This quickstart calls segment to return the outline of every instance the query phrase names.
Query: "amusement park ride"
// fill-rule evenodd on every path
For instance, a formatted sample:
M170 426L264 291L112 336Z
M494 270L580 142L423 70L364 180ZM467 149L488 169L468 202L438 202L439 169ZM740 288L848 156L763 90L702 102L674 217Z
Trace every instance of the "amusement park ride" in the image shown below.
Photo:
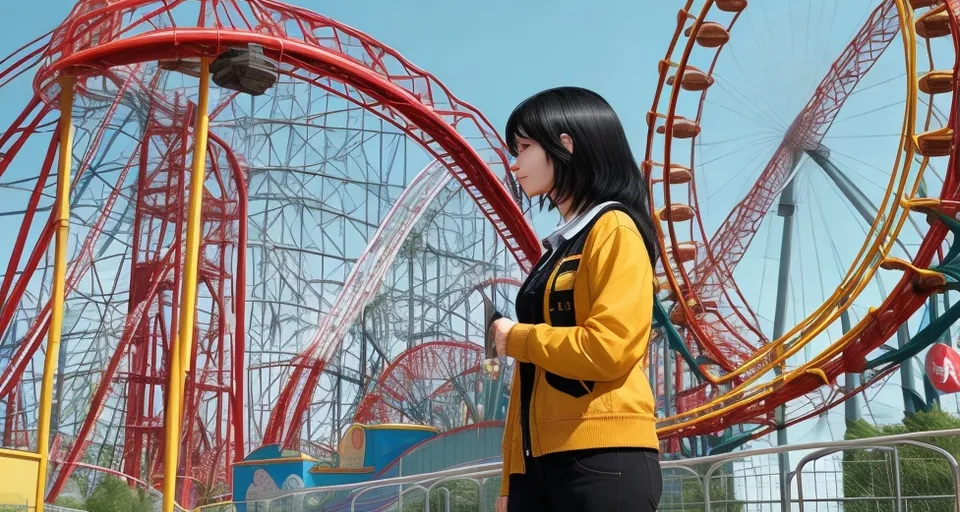
M61 25L0 61L0 88L22 75L32 76L33 97L0 137L0 185L4 194L8 262L0 283L0 466L23 476L38 510L91 475L110 474L162 491L165 511L280 491L279 474L302 487L383 477L396 460L472 429L497 433L502 426L510 367L491 375L482 366L491 355L485 327L492 310L510 310L513 293L540 252L527 201L511 178L507 146L487 119L437 80L370 36L316 13L273 0L80 0ZM706 127L704 105L718 82L715 68L749 4L746 0L686 0L660 68L641 157L654 198L662 252L649 374L659 399L662 451L677 456L728 451L774 432L786 444L786 429L846 402L847 419L858 418L862 393L900 369L906 413L928 407L942 394L960 391L960 359L945 334L960 315L960 305L946 306L946 292L960 291L960 247L951 245L960 230L960 184L956 172L960 0L880 0L779 140L758 178L714 232L705 229L701 166L695 148ZM800 161L814 161L870 229L835 290L793 327L786 316ZM906 89L899 147L889 149L891 174L881 201L871 200L834 160L823 140L857 86L894 41L902 42ZM770 211L783 218L778 290L772 331L766 333L733 274ZM900 273L899 282L854 323L849 309L880 273ZM934 40L949 41L954 60L940 63L917 55ZM796 365L792 361L837 322L844 333ZM918 248L904 245L900 232L917 218L926 219ZM942 187L932 196L922 180L935 161L943 171ZM926 390L916 391L913 358L926 351ZM926 306L931 321L912 333L907 320ZM936 115L933 97L948 98L948 116ZM475 457L494 457L500 440L493 434L487 448ZM890 255L898 247L910 260Z

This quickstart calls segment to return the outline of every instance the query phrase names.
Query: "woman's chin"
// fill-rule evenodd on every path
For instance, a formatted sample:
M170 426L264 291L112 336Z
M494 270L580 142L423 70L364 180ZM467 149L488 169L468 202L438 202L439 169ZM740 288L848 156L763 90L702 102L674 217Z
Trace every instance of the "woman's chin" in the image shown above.
M524 187L522 183L520 187L524 194L528 199L532 200L539 196L543 194L543 192L537 191L531 191Z

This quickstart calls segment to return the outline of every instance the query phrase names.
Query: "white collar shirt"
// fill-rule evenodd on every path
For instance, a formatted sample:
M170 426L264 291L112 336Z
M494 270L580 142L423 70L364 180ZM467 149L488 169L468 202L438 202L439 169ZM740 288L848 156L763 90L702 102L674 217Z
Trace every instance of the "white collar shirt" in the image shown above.
M562 242L569 240L575 236L581 231L605 208L609 206L619 204L617 201L609 201L601 203L565 222L561 221L552 233L542 240L543 244L549 253Z

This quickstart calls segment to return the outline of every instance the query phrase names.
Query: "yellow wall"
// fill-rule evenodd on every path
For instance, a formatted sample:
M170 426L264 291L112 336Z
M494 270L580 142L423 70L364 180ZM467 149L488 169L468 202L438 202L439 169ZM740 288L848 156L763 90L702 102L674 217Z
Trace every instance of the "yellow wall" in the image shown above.
M38 473L39 455L34 453L0 449L0 500L0 504L15 504L19 505L26 504L33 506Z

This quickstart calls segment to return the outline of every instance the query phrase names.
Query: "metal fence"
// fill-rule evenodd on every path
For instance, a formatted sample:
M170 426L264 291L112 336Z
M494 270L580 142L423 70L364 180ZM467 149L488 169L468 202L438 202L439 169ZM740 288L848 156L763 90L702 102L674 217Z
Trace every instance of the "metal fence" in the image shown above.
M854 512L960 512L960 466L952 453L960 453L960 428L855 440L774 447L699 458L665 461L661 463L664 487L659 510L685 512L843 511ZM204 512L357 512L361 511L430 512L492 511L499 492L501 464L495 462L454 468L432 473L411 475L364 483L293 490L267 499L204 506L196 510ZM777 459L780 453L788 453L797 460L794 469L782 484ZM0 512L34 510L22 503L5 503L0 498ZM60 507L48 505L44 509L53 512L70 512Z
M847 512L960 512L960 468L953 454L931 442L936 439L960 443L960 429L852 440L776 447L698 458L662 462L664 490L658 510L690 512L842 511ZM490 463L358 484L296 490L267 499L233 504L238 512L320 512L326 510L353 512L377 510L401 512L445 512L492 511L499 491L500 463ZM781 484L777 456L785 452L799 458L785 485Z

